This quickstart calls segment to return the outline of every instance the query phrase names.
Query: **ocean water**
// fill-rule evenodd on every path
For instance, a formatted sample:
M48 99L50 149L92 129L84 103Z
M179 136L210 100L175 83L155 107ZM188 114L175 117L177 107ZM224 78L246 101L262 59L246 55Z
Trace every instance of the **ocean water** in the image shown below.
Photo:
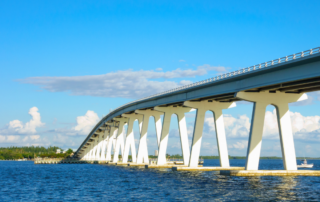
M267 176L261 177L242 177L224 176L220 175L216 172L174 172L169 169L150 169L90 164L74 164L34 165L33 162L22 162L0 161L0 201L215 201L268 201L275 200L320 201L320 177L271 177ZM260 169L283 169L282 160L260 160ZM231 166L244 166L246 160L230 160ZM212 166L219 165L219 160L205 160L204 166ZM310 159L309 163L314 163L314 170L320 170L320 161Z

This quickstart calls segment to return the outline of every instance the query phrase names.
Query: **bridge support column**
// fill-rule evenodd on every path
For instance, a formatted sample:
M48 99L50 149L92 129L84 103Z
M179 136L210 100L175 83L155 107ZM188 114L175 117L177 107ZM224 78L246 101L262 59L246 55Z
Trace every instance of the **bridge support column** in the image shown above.
M90 144L87 143L86 154L84 158L84 160L88 160L89 158Z
M118 132L118 128L113 125L113 126L110 127L110 133L108 143L106 157L106 161L110 161L112 160L111 156L112 150L112 147L114 152L115 148L115 141L116 141L115 139Z
M88 147L86 147L84 151L84 156L80 159L82 160L86 160L86 159L88 152Z
M91 160L96 160L96 153L98 145L98 137L95 137L94 140L94 144L92 153L92 157Z
M136 151L134 138L133 129L133 125L135 120L138 120L139 124L139 129L141 134L141 130L143 115L135 114L122 114L122 116L128 118L128 126L127 133L124 150L123 157L123 163L127 163L129 154L129 150L131 147L131 150L132 162L136 163Z
M136 110L135 112L143 115L143 119L142 124L141 133L138 151L137 159L137 163L139 164L144 163L148 163L149 161L148 155L147 140L147 133L149 121L150 117L153 116L155 121L156 130L157 140L157 144L159 148L159 145L162 127L161 124L161 119L160 115L164 114L161 112L156 111L148 109L149 110Z
M92 160L93 152L93 150L95 142L93 138L91 143L90 141L91 146L90 144L90 149L89 153L88 160Z
M87 148L85 148L82 156L80 160L85 160L85 159L87 152Z
M163 165L167 163L166 160L166 156L168 140L170 124L172 114L176 114L178 119L178 123L180 136L182 152L183 156L184 165L188 165L189 163L190 151L189 147L187 130L185 118L185 113L192 111L192 108L186 107L178 107L170 106L168 107L155 107L153 108L157 111L164 112L164 119L161 136L159 147L159 152L157 165Z
M79 159L81 160L84 160L85 154L86 156L86 148L82 147L84 148L80 151Z
M99 134L97 138L97 144L95 154L95 160L100 160L100 154L102 139L102 134Z
M127 118L114 118L114 120L119 122L118 135L117 133L116 144L114 155L113 161L114 163L118 162L119 151L121 148L121 154L123 157L124 151L124 137L123 133L124 125L129 122Z
M205 101L194 102L188 101L184 102L184 105L189 107L196 108L197 110L194 128L193 135L190 158L189 167L197 167L198 165L200 153L202 139L203 129L205 118L205 114L208 110L213 112L216 132L217 143L218 147L218 151L220 159L220 167L230 167L228 155L227 145L225 131L223 116L222 109L232 108L236 106L236 104L232 102L227 103L225 102L220 102L212 100L213 101L203 100Z
M108 141L109 139L110 129L108 126L104 132L104 139L102 141L101 156L101 158L99 158L103 161L107 160L106 159L106 153Z
M290 117L290 113L288 103L299 101L307 99L307 95L303 93L299 94L291 93L285 93L278 91L272 92L266 91L261 92L241 92L237 93L236 97L249 101L254 102L254 106L253 111L248 145L246 165L245 170L258 170L262 139L265 114L266 107L271 104L275 106L277 111L277 115L280 138L282 153L284 169L287 170L297 170L296 158Z

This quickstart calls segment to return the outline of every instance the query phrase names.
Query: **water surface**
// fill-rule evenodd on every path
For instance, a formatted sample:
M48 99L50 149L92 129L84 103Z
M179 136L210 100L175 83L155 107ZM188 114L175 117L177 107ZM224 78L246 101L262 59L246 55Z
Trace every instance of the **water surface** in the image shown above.
M320 201L320 177L271 177L267 176L261 177L244 177L222 176L215 172L174 172L169 169L161 169L161 170L91 164L62 164L46 165L40 164L34 165L33 162L22 162L0 161L0 201L110 201L146 201L210 201L214 200L227 201L254 201L287 200ZM260 169L283 169L282 160L260 160ZM230 160L231 166L244 166L246 160ZM219 165L219 160L205 160L205 166L210 166ZM307 162L316 164L313 169L320 170L320 161L316 160Z

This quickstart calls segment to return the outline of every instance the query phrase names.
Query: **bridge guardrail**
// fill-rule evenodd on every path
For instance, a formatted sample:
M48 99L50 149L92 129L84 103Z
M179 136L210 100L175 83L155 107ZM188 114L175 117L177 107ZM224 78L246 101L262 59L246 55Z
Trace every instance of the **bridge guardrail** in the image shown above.
M126 105L128 105L135 102L142 101L147 99L174 92L185 89L204 84L211 82L217 81L237 75L253 71L259 69L265 68L274 65L290 61L300 58L320 53L320 47L319 47L304 51L284 57L266 62L262 63L256 65L241 69L231 72L223 74L204 80L190 84L163 92L146 97L127 103L126 104L119 107L110 112L110 113L117 110L117 109L121 108Z

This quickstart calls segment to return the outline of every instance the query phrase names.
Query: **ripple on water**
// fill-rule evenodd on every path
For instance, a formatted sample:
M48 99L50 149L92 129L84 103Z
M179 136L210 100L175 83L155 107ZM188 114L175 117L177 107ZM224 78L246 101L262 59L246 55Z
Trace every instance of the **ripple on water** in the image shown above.
M245 177L223 176L214 171L210 172L172 172L171 169L149 169L130 167L121 167L93 164L74 164L34 165L33 162L20 162L0 161L0 201L95 201L109 200L122 201L130 200L141 201L149 200L166 201L201 201L216 200L220 201L257 200L320 200L320 177L273 177L269 176L259 177ZM260 165L260 169L283 169L282 160L261 160ZM244 166L245 160L230 160L231 166ZM205 166L210 166L219 165L219 160L205 160ZM320 161L312 161L315 165L315 169L320 168Z

